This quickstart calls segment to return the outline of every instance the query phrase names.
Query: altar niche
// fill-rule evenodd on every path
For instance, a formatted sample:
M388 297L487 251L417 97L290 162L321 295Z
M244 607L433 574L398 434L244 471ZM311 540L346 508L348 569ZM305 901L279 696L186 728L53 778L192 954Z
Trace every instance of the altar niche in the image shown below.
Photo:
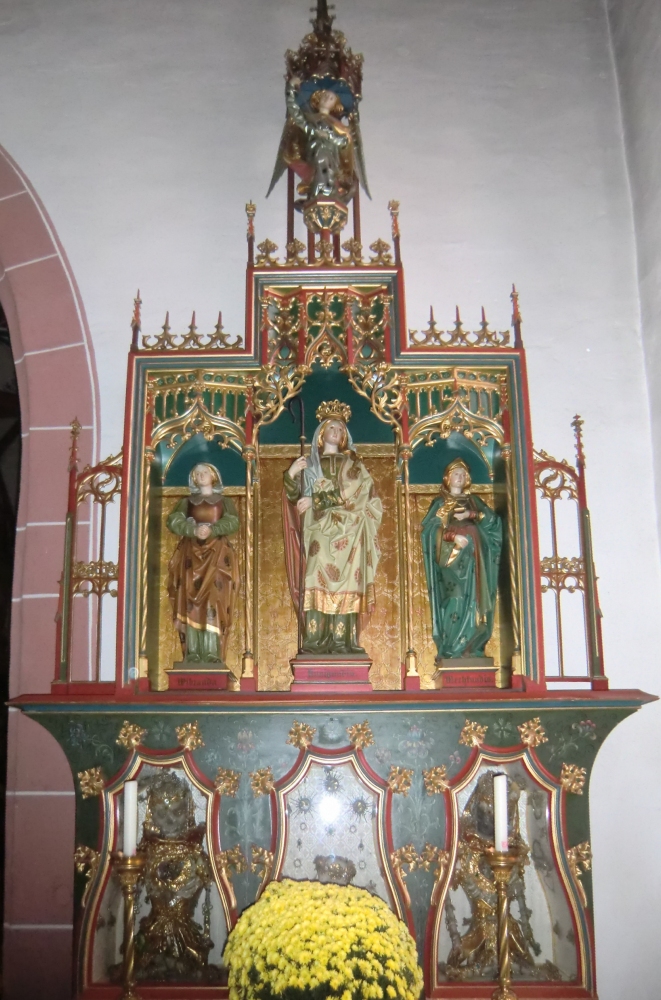
M239 451L218 434L208 439L198 433L174 449L162 441L157 445L151 467L150 495L147 645L150 687L154 690L185 689L225 689L241 676L245 611L245 535L246 513L245 464Z

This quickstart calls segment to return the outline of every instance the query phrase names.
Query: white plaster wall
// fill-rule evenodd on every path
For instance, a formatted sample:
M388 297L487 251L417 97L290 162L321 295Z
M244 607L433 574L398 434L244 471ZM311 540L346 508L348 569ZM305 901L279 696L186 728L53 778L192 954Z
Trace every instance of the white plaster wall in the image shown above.
M456 302L469 324L477 324L481 304L497 327L508 326L511 281L521 290L536 445L571 458L570 419L578 409L586 420L589 485L603 611L607 671L614 686L656 690L660 587L649 415L640 329L632 215L606 12L599 0L343 0L338 0L338 25L366 58L362 119L373 203L363 209L364 242L388 235L387 200L401 200L402 249L406 266L409 326L424 325L432 301L438 318L450 326ZM282 186L264 203L284 115L282 81L284 49L296 46L306 27L308 0L4 0L0 13L0 141L30 177L54 221L79 282L95 344L102 401L102 452L119 445L132 296L141 287L146 329L156 329L168 307L174 325L182 330L195 307L199 326L210 329L221 307L228 331L242 331L246 200L257 201L257 234L284 245ZM598 759L593 784L593 842L597 890L597 946L602 1000L620 1000L627 977L641 1000L658 1000L654 953L659 815L653 725L660 713L652 706L619 727Z
M657 453L655 464L657 492L661 486L661 457L658 453L661 441L661 114L661 5L655 0L606 0L620 93L636 230L643 338L647 367L653 436Z

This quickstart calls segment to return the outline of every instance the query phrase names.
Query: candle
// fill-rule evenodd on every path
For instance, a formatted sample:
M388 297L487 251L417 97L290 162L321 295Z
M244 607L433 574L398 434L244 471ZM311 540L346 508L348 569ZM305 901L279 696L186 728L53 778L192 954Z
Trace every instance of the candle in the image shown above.
M135 856L137 843L138 811L138 783L134 780L124 782L123 811L123 852L125 856Z
M508 797L507 782L507 776L504 774L495 774L493 779L494 801L494 840L496 852L507 852L509 847L508 840L508 830L507 801Z

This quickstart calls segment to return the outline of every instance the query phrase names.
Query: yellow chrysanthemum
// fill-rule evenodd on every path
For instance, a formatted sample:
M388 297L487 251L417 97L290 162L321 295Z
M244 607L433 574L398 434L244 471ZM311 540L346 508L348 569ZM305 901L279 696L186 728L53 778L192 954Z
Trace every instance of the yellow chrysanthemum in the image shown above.
M419 1000L422 987L422 977L413 940L406 927L381 899L357 887L286 880L270 884L258 902L243 913L229 937L225 950L225 960L229 968L230 1000L273 1000L287 991L297 991L301 1000L314 988L318 996L342 1000Z

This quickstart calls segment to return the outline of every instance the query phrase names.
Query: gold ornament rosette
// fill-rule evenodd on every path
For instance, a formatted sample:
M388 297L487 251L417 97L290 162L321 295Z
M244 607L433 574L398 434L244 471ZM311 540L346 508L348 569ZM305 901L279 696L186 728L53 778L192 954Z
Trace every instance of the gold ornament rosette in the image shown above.
M432 943L431 965L434 989L455 982L463 982L465 977L445 978L438 968L445 968L448 956L443 944L448 906L453 910L455 893L459 892L470 866L468 860L478 841L464 841L462 831L468 805L476 791L478 779L488 772L506 772L509 789L514 782L519 796L524 789L526 805L518 808L536 809L544 817L546 842L541 846L526 842L522 833L528 828L523 824L514 845L521 852L521 870L536 872L539 858L545 866L543 876L555 880L558 891L554 890L561 925L571 931L572 945L565 944L566 952L572 951L573 958L565 959L571 967L567 976L586 989L591 981L590 935L584 916L587 899L580 879L583 871L589 869L591 858L588 842L569 848L564 841L561 815L566 794L581 794L585 778L584 769L564 765L562 779L552 777L537 759L536 748L547 739L539 718L535 717L519 726L521 747L509 752L501 752L485 745L487 727L467 719L459 741L470 748L470 756L458 779L448 778L446 766L436 765L422 771L423 785L427 795L443 794L446 802L446 844L428 845L416 860L413 851L402 847L392 858L401 879L405 875L404 864L412 871L420 869L434 871L435 880L428 920L428 930ZM527 975L544 980L545 974L552 977L551 966L538 962L541 970ZM531 918L537 920L552 912L547 907ZM476 930L474 914L466 923ZM484 842L493 853L493 839ZM475 875L479 886L480 873L476 866ZM467 932L459 927L459 936Z
M145 849L143 820L147 820L142 803L144 782L164 772L172 773L189 787L196 814L195 822L206 827L200 849L206 857L211 877L212 906L217 907L218 919L229 929L236 918L236 904L232 883L233 875L245 869L238 845L223 849L219 840L218 824L213 819L219 795L235 795L241 779L240 772L220 769L214 784L198 771L191 753L204 742L197 721L183 723L178 732L179 747L163 753L151 753L141 745L132 745L145 732L123 726L121 744L131 751L125 769L113 780L105 783L102 771L97 767L81 773L80 782L87 795L99 795L102 807L102 843L108 846L99 853L81 845L76 851L75 860L78 870L87 874L81 922L79 957L79 975L84 989L107 979L109 967L122 962L122 954L114 950L117 943L110 931L121 916L121 893L116 879L111 877L124 857L117 849L122 843L122 802L125 781L136 780L140 783L138 853L142 858ZM137 928L151 907L141 896L135 900L136 911L135 922ZM209 962L217 963L221 961L219 952ZM138 985L132 987L139 995L141 984L137 973ZM111 935L107 942L102 942L103 934Z

